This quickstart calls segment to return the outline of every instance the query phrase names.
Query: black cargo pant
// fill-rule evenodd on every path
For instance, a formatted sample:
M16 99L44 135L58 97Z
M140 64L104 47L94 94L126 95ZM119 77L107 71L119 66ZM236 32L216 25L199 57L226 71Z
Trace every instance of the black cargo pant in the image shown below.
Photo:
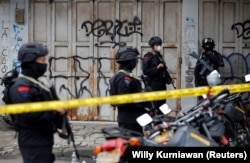
M134 131L136 133L131 135L137 136L140 135L143 135L143 128L137 123L130 123L122 122L118 122L118 127L124 128L130 130Z
M54 163L55 159L55 157L53 153L52 152L52 147L48 147L50 146L46 147L19 147L22 156L23 162L24 163Z
M166 85L163 81L162 79L156 78L154 79L152 79L149 83L149 85L152 91L162 91L166 90L167 92L167 88ZM157 100L153 101L155 109L156 109L157 113L158 114L162 114L160 110L159 111L160 106L166 103L166 99L161 99L163 100Z

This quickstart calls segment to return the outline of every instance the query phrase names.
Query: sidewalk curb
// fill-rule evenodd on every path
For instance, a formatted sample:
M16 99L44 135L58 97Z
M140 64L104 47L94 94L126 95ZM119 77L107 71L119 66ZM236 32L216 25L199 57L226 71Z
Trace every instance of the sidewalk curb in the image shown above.
M63 148L65 149L59 148L57 149L56 147L53 152L54 153L56 157L64 157L64 158L66 157L71 158L72 151L74 151L74 148L71 147L67 148ZM77 147L77 150L81 158L82 157L87 157L92 158L94 155L92 151L92 149L87 149L83 147Z

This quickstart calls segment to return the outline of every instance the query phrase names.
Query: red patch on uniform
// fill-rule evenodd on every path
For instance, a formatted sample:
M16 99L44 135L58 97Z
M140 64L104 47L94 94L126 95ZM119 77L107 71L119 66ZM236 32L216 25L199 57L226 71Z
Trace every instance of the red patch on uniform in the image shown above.
M148 61L149 59L150 61L150 57L146 56L143 58Z
M124 79L130 81L131 81L131 78L129 76L125 76Z
M18 88L18 92L22 93L23 92L27 92L31 89L30 88L29 86L21 86L19 87Z

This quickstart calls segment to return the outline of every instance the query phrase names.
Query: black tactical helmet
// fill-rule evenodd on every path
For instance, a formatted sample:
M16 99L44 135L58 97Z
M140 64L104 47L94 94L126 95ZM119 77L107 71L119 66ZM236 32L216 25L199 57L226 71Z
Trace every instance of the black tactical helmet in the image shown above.
M139 53L137 49L138 48L126 47L128 46L124 47L118 50L117 54L116 55L116 62L119 63L132 60L136 60L138 55L139 55Z
M156 36L153 36L153 38L152 36L148 42L149 46L152 47L156 44L162 45L162 41L160 37Z
M202 41L202 48L205 50L212 50L214 48L215 44L213 39L208 37L209 38L204 38Z
M22 63L25 62L31 62L36 61L34 60L38 57L45 56L48 54L48 50L47 47L39 43L32 42L30 43L26 43L21 46L18 52L18 60L22 62Z

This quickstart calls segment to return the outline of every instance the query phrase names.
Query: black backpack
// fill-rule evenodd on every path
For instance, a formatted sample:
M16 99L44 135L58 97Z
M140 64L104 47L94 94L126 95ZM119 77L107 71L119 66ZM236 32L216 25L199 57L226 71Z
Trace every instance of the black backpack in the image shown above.
M9 92L10 88L14 83L15 80L18 76L18 71L17 73L16 69L13 69L11 70L5 74L4 75L1 79L1 83L0 83L4 88L2 92L3 94L2 101L6 104L11 104L11 102L9 98ZM3 116L3 120L7 123L11 125L14 125L15 126L14 116L10 114L7 114Z
M8 96L9 96L9 89L11 86L12 84L13 86L14 81L18 76L18 71L17 73L16 69L13 69L11 70L4 75L1 79L1 85L5 86L4 87L3 93L3 97L2 99L5 104L9 104L11 103Z

